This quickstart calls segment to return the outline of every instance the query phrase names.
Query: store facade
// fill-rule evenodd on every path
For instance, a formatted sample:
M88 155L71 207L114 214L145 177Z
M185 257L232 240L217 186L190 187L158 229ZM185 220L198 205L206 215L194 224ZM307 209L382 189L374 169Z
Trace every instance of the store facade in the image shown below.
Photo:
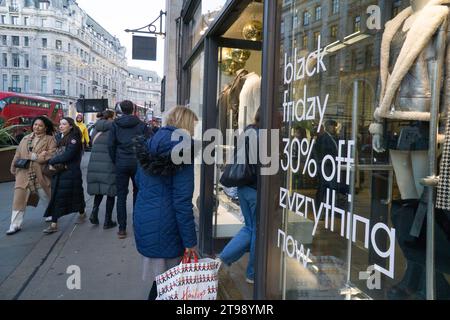
M199 114L198 138L209 129L218 128L227 136L227 129L241 129L249 124L257 106L261 107L262 129L270 129L269 151L271 163L262 165L258 189L258 211L255 299L450 299L450 225L448 177L450 142L447 123L449 58L447 39L449 10L444 0L415 1L335 0L221 1L208 8L205 1L185 1L180 24L178 102L189 106ZM196 194L194 198L199 218L199 248L205 255L219 252L224 243L238 231L242 223L234 193L219 184L223 164L196 165ZM232 150L233 143L225 141L216 145L217 150ZM438 174L440 179L423 179Z

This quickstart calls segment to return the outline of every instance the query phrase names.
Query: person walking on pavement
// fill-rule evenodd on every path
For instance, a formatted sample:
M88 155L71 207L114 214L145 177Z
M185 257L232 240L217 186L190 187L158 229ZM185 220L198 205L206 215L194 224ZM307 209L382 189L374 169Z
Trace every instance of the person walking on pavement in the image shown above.
M83 120L83 116L82 114L78 114L76 117L76 124L80 131L82 136L82 140L81 142L83 147L86 148L88 145L89 147L90 140L89 133L87 127L84 123Z
M249 258L246 273L246 282L252 284L254 283L254 269L256 237L256 217L257 195L257 168L255 168L258 164L247 164L250 166L254 166L254 178L252 183L247 185L238 187L238 195L241 211L245 221L245 225L233 238L225 247L219 256L219 260L229 266L230 265L238 260L247 252L249 252ZM256 130L256 137L258 134L260 111L259 109L255 116L254 124L248 126L244 131L252 130ZM257 152L254 146L250 146L248 141L245 141L245 147L248 152L253 154L256 159L257 156Z
M76 223L83 223L86 217L85 210L85 203L82 176L80 165L82 156L82 140L81 133L72 118L64 117L60 122L59 129L60 133L57 137L57 148L56 155L49 160L50 169L54 171L51 184L52 188L51 199L44 216L47 217L52 216L52 224L42 232L47 234L51 234L58 231L57 226L58 219L64 216L76 212L80 214Z
M56 142L53 135L54 131L53 123L47 117L37 117L32 122L32 128L33 132L22 139L17 149L11 165L10 171L15 177L15 184L11 222L7 235L13 235L21 230L26 208L30 198L38 196L38 200L42 200L48 203L51 195L51 180L43 174L43 169L56 150Z
M171 157L171 153L174 147L181 142L171 140L176 129L184 129L183 138L187 141L191 141L197 117L192 111L184 107L173 108L167 118L167 125L159 129L157 133L146 142L141 141L136 144L136 152L139 164L136 176L136 180L139 190L133 216L134 233L138 252L144 256L144 278L149 278L154 282L149 295L149 300L155 300L157 296L155 277L180 263L183 253L187 250L189 254L197 254L197 241L192 202L194 187L194 172L193 157L189 163L174 164Z
M148 127L139 118L133 115L134 105L131 101L126 100L121 102L119 108L123 115L119 118L115 120L109 132L109 139L108 146L110 157L116 168L117 207L117 217L119 225L119 230L118 235L120 239L124 239L127 235L126 231L127 223L127 211L126 207L128 192L129 181L132 180L133 186L133 205L136 201L137 189L134 178L136 173L137 163L132 140L136 137L142 135L148 136Z
M115 167L109 155L108 146L108 137L114 118L114 111L106 110L103 114L103 119L98 120L95 126L95 133L92 140L92 149L87 171L87 191L89 195L95 196L94 200L94 204L90 218L90 222L95 225L99 224L98 216L100 205L103 199L103 195L107 197L106 204L106 211L103 229L110 229L116 227L117 223L112 220L112 212L115 204L116 190L116 172Z

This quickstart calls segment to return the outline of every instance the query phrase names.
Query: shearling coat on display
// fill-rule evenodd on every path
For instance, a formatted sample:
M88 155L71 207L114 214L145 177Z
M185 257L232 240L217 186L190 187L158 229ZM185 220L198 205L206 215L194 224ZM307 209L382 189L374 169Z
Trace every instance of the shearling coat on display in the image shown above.
M427 98L431 100L431 91L426 86L420 94L416 92L410 95L411 104L408 110L397 109L394 102L399 90L403 84L407 75L415 65L418 67L427 68L426 53L430 51L436 52L434 36L437 32L445 23L449 16L450 9L444 4L450 4L450 0L431 0L423 9L419 11L407 34L405 41L397 59L397 61L391 72L389 72L390 51L393 38L403 25L404 23L414 12L411 7L407 8L401 12L393 19L386 24L381 47L380 77L381 83L381 88L379 106L375 111L374 116L377 122L384 118L403 120L409 120L430 121L430 110L422 110L423 103L414 101L414 97L418 96L422 99ZM443 101L448 101L450 81L448 79L450 67L448 63L445 70L446 78L444 82ZM425 82L431 83L430 75L432 74L432 70L426 70L426 72L421 72ZM450 60L450 53L448 49L446 52L446 61Z

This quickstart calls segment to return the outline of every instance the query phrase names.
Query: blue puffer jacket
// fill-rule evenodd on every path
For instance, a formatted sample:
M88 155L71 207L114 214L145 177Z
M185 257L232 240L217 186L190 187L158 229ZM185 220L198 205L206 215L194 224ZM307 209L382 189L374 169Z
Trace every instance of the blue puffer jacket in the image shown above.
M148 143L136 148L139 162L136 179L139 190L134 210L134 233L138 251L145 257L154 258L174 258L182 256L185 248L190 248L197 245L197 241L192 202L194 187L194 168L192 164L177 166L170 161L171 150L180 142L171 141L171 135L177 129L173 127L162 127Z

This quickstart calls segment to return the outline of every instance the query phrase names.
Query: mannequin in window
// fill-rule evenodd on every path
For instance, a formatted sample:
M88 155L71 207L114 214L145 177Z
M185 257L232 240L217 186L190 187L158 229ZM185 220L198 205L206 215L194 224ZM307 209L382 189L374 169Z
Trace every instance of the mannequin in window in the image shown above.
M449 15L448 0L411 0L411 7L404 10L386 24L381 47L381 91L379 105L374 114L375 122L369 127L373 137L373 149L377 152L385 152L385 145L389 148L391 158L402 199L420 199L424 189L420 182L428 174L429 124L432 99L431 90L434 66L437 58L436 37L437 32ZM383 120L396 121L399 126L398 134L386 139L383 147ZM449 81L445 81L441 106L446 105L450 92L447 87Z
M238 126L239 130L244 130L247 126L251 124L255 116L256 112L260 108L261 85L261 77L254 72L251 72L245 76L245 82L240 93L239 100L239 122Z
M449 8L450 0L410 0L411 6L402 11L386 24L382 39L380 69L381 87L379 105L374 114L375 121L369 129L373 136L372 142L374 151L383 152L388 148L402 200L401 205L395 203L392 215L393 224L397 229L396 237L407 260L407 268L402 280L389 291L388 296L393 299L409 298L413 294L420 298L425 298L425 247L410 247L405 239L411 239L413 222L420 214L423 218L426 214L426 205L418 205L418 201L423 196L424 188L419 182L428 175L429 124L431 116L433 75L438 56L437 39L438 30L443 27L449 16ZM444 70L445 79L442 84L440 113L446 113L449 105L450 85L448 78L450 74L450 55L447 42ZM438 293L447 290L448 284L439 269L446 268L445 264L436 262L436 284ZM384 136L383 124L394 127L394 134ZM424 229L422 224L416 232L415 237L423 239Z

